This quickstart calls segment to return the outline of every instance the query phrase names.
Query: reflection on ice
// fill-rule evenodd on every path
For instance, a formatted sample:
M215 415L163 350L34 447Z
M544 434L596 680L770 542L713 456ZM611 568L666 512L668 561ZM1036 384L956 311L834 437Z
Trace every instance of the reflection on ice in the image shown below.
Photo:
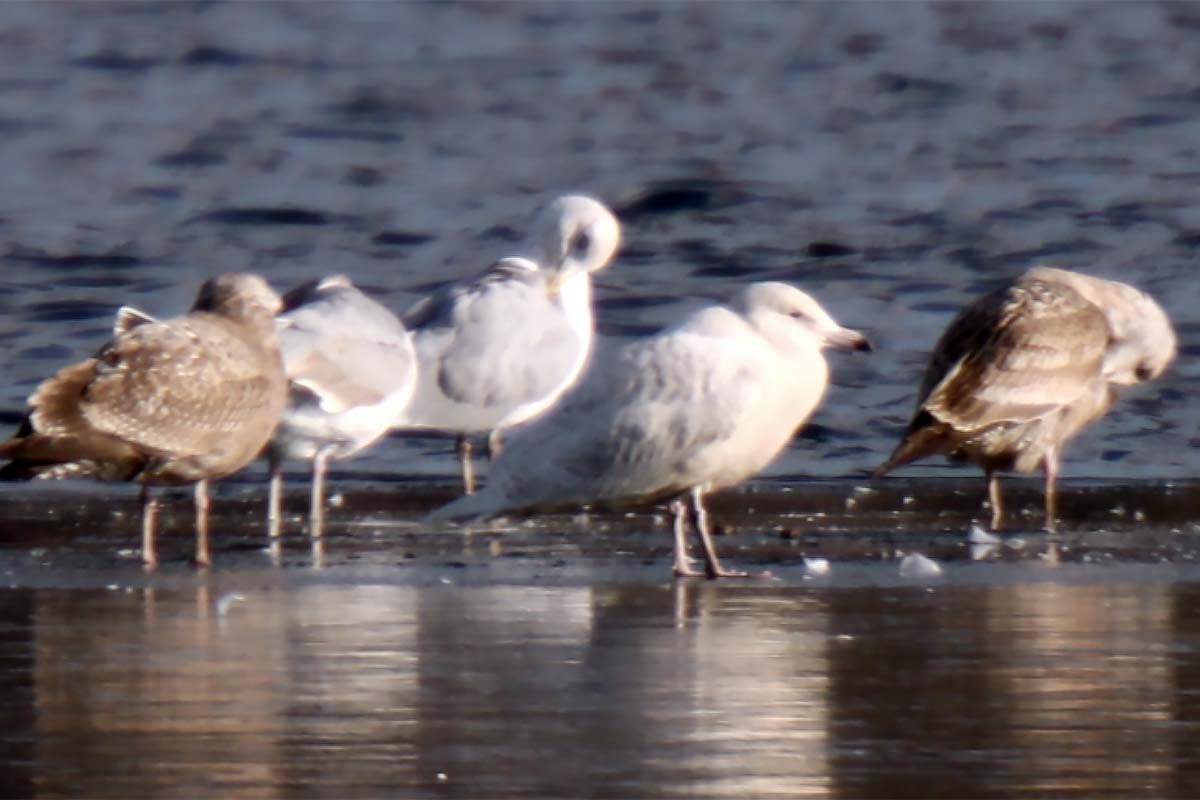
M682 582L675 585L433 587L313 585L299 588L18 592L3 605L8 657L0 674L8 698L0 749L9 754L2 778L23 797L277 797L303 785L306 797L418 796L444 789L461 796L911 797L937 784L947 797L986 797L1021 790L1029 794L1167 796L1193 776L1177 754L1197 752L1199 670L1195 669L1199 594L1189 585L1044 582L970 586L718 585Z

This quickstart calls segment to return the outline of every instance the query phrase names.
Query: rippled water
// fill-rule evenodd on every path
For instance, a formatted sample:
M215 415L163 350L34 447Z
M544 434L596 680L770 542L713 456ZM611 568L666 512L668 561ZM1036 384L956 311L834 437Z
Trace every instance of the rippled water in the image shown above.
M957 4L756 4L752 14L736 3L425 4L363 3L17 4L0 19L0 130L5 135L0 190L0 258L4 265L0 333L7 357L0 402L13 419L36 380L103 341L116 306L129 301L161 315L186 308L203 276L225 269L258 269L282 289L318 274L344 270L400 311L438 281L476 272L512 248L537 206L566 189L594 192L621 210L627 244L598 291L600 328L613 336L642 333L678 317L699 298L725 297L749 278L780 278L809 287L844 323L867 328L882 346L872 358L835 355L835 386L808 435L773 468L775 474L845 475L875 464L891 447L908 413L927 352L952 313L969 298L1041 259L1131 279L1158 296L1178 322L1184 355L1171 375L1130 397L1069 450L1068 477L1179 477L1197 474L1193 311L1200 301L1193 270L1200 220L1196 142L1200 140L1199 17L1188 5L1139 3ZM443 444L395 442L343 467L343 474L453 475Z
M323 273L345 271L398 311L443 280L472 274L513 247L536 208L561 191L591 191L620 211L626 244L597 289L598 325L607 336L642 335L751 279L787 279L808 288L845 324L868 329L880 348L872 357L836 355L829 401L754 491L714 503L725 559L774 576L730 585L669 584L669 538L652 513L518 522L467 537L431 538L413 523L455 475L447 443L399 436L335 471L346 494L323 551L295 538L274 558L261 547L261 469L227 482L218 499L217 570L199 575L187 565L186 506L168 506L164 569L150 576L137 568L133 496L122 487L6 488L0 520L0 684L0 795L7 797L997 797L1198 796L1197 485L1196 247L1200 242L1200 10L1183 3L179 3L5 4L0 16L0 422L14 425L35 382L102 343L121 303L168 315L187 307L204 276L229 269L257 269L281 289ZM931 461L866 494L857 476L892 449L929 349L952 314L971 297L1041 260L1135 281L1161 299L1181 333L1180 362L1161 381L1132 393L1067 452L1066 533L1058 546L1026 530L990 549L964 542L983 482L905 484L904 476L968 476ZM897 564L908 551L937 557L945 573L926 580L900 578ZM1022 529L1037 527L1036 486L1012 487ZM814 577L804 559L828 559L830 575Z

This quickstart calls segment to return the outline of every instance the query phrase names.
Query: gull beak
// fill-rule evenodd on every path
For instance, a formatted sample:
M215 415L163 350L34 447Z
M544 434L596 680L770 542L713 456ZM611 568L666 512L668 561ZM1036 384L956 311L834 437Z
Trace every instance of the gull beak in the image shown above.
M548 297L552 298L556 297L561 289L563 278L561 271L556 271L547 279L546 286L546 293Z
M547 296L552 298L558 295L564 279L564 266L568 258L569 254L564 245L563 253L555 260L551 274L547 281L546 288Z
M838 328L833 331L825 334L825 341L830 346L866 352L870 352L874 349L871 343L863 333L854 330L845 328Z

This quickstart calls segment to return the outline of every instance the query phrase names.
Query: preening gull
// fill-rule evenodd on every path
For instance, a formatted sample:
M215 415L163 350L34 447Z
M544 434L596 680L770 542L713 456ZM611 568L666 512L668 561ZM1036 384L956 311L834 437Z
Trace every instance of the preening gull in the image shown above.
M828 346L870 349L863 334L841 327L808 295L785 283L753 283L739 292L727 306L711 306L697 312L673 328L622 347L608 360L596 360L576 387L543 416L513 431L509 445L492 465L486 486L431 513L428 522L482 518L508 511L592 502L650 502L669 498L674 520L676 576L698 576L687 555L686 528L689 507L702 548L708 577L737 575L723 568L712 545L703 495L739 483L767 467L818 405L828 382L828 366L821 350Z
M592 340L591 273L608 266L620 242L619 222L603 204L589 197L573 195L558 198L539 214L526 256L503 258L471 282L452 285L417 302L402 318L412 335L419 362L417 387L408 410L401 415L396 427L434 429L459 434L459 453L465 490L470 494L474 485L467 434L490 433L493 452L498 450L499 431L528 420L548 408L578 377L589 354Z
M875 473L880 476L896 467L936 453L978 464L986 471L993 529L1001 528L1004 516L998 472L1045 472L1045 526L1053 532L1056 520L1056 482L1063 445L1090 422L1104 415L1116 399L1116 389L1160 376L1175 357L1176 336L1165 313L1152 299L1132 286L1051 267L1034 267L1004 287L975 301L955 318L936 345L920 389L917 410L894 453Z
M310 533L315 537L322 536L324 525L324 482L328 461L347 458L374 443L390 428L409 403L415 386L417 362L410 335L393 313L357 289L345 275L336 275L304 284L283 296L283 311L277 319L279 344L289 382L289 396L286 410L267 451L270 472L269 527L272 537L280 536L282 525L282 462L286 459L311 460Z
M233 272L205 282L190 313L158 323L129 310L118 316L117 334L91 358L67 367L40 384L28 401L31 408L16 435L0 445L0 456L11 460L0 471L3 479L85 477L142 483L143 560L152 566L157 561L154 538L157 507L149 485L195 483L197 564L212 563L208 540L208 481L230 475L259 455L280 418L286 401L286 381L274 329L274 317L280 308L280 299L260 276Z

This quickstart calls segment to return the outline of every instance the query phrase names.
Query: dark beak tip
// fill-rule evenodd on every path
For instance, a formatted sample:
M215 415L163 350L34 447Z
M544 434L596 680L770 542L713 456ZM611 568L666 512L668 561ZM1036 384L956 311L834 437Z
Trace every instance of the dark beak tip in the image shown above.
M875 350L874 346L870 340L864 336L856 342L853 349L860 352L872 352Z

